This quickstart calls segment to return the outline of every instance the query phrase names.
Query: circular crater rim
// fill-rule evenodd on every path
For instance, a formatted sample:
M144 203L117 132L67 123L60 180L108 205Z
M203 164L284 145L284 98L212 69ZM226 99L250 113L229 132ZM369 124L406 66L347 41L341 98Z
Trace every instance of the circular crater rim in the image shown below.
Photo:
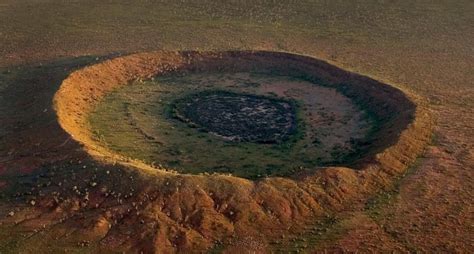
M277 72L284 75L295 75L312 81L316 81L325 86L332 87L366 108L371 110L370 114L374 115L381 124L373 134L373 141L370 145L370 149L364 155L345 167L358 170L366 170L372 167L379 167L390 161L397 167L403 168L409 158L413 158L413 152L419 150L431 128L423 130L420 126L429 126L429 117L424 109L416 106L414 97L394 87L361 75L344 70L320 60L307 56L283 52L261 51L233 51L211 52L183 51L177 52L160 51L148 53L141 53L109 60L74 72L64 81L54 98L54 103L60 125L67 132L77 141L83 144L86 149L91 155L107 160L146 170L156 171L157 167L115 153L104 147L91 137L91 129L88 125L86 117L106 94L135 80L149 79L155 76L178 72L200 72L212 70L233 70L246 71L258 68L263 68L271 72ZM415 138L416 145L407 149L407 137ZM406 130L414 130L424 137L417 139ZM161 173L171 173L162 168L158 168Z

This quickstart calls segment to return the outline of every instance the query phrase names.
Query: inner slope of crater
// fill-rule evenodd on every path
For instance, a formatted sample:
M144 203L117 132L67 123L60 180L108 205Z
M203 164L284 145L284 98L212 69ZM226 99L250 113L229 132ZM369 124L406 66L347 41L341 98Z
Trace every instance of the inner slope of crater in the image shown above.
M288 176L300 170L322 166L347 164L363 155L359 145L365 143L374 127L374 120L348 98L331 88L326 87L293 77L253 73L192 73L184 75L173 74L135 83L116 90L106 96L89 118L96 139L110 149L126 156L140 159L148 163L158 165L184 173L230 173L236 176L252 179L268 176Z

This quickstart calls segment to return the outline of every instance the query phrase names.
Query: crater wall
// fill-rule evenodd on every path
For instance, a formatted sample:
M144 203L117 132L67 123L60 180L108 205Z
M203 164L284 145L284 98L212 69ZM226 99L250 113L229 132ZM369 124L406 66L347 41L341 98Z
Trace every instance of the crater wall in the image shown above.
M162 250L205 250L214 246L216 241L225 242L230 251L240 238L249 237L267 247L268 240L277 238L290 227L303 227L306 222L342 209L353 200L367 197L376 190L389 185L397 176L401 175L423 150L431 135L431 120L423 102L414 95L367 77L347 71L311 57L280 52L252 51L206 52L170 52L161 51L125 56L99 63L74 72L64 81L54 98L59 124L92 155L105 164L118 164L133 169L139 170L150 183L140 191L153 197L142 215L158 223L161 229L151 239L161 237L170 244L161 246ZM365 108L378 120L379 126L367 148L367 154L346 167L328 167L309 171L288 177L271 177L253 181L231 176L214 174L192 175L166 171L133 159L114 154L92 138L91 129L87 121L87 116L106 94L137 79L147 79L172 72L241 71L253 70L300 77L326 86L333 87ZM153 239L147 242L141 237L136 239L140 247L158 248ZM175 243L176 236L183 240ZM172 192L169 186L177 187Z

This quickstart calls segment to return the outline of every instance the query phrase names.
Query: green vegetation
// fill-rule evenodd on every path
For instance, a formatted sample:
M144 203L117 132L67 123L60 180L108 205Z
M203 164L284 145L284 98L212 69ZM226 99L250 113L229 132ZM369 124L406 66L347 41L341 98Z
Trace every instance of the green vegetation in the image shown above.
M96 139L111 149L124 155L142 160L148 163L187 173L227 173L251 179L256 179L268 176L286 176L302 170L333 163L335 158L351 152L354 148L341 144L333 144L325 141L331 139L333 115L324 108L319 113L322 119L326 119L328 126L319 130L314 125L309 127L310 106L291 96L284 97L276 95L277 88L268 88L270 84L284 82L281 86L287 89L287 82L304 82L293 77L271 76L266 74L248 73L209 73L207 74L177 75L158 77L151 80L133 84L112 92L97 108L90 118ZM315 84L303 83L311 87ZM294 90L289 89L287 94Z

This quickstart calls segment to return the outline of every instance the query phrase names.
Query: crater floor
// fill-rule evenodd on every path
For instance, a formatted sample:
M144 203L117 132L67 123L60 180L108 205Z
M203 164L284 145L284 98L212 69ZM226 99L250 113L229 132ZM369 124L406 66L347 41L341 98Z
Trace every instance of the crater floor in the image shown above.
M96 139L113 150L124 155L185 173L230 173L237 176L253 179L268 176L285 176L307 168L331 165L342 165L362 155L358 145L363 143L373 127L374 122L368 114L349 99L332 88L325 87L298 78L257 73L193 73L184 75L172 74L133 84L114 91L105 98L90 117L90 122L95 132Z

